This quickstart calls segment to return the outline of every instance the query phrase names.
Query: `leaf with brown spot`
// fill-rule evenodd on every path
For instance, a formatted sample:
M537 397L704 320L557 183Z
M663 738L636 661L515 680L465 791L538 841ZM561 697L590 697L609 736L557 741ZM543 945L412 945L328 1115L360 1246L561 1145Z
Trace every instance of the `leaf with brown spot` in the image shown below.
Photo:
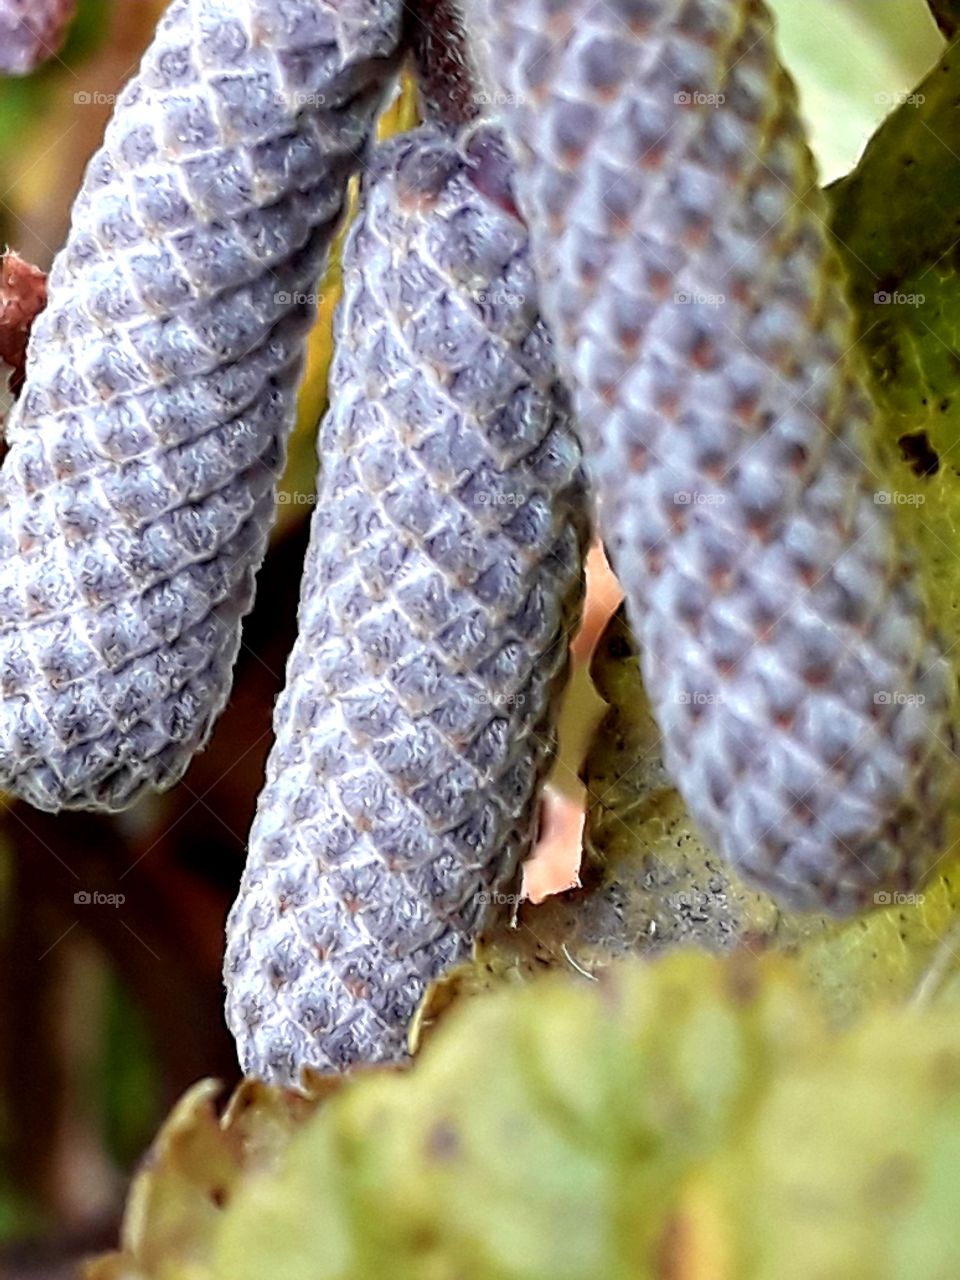
M677 954L653 964L627 960L594 984L559 976L462 1004L440 1028L410 1071L367 1070L294 1117L285 1098L272 1091L253 1094L266 1109L231 1104L233 1130L244 1114L244 1142L209 1115L207 1086L183 1104L158 1152L150 1219L140 1217L135 1250L89 1271L92 1280L395 1280L631 1280L809 1280L813 1276L866 1280L937 1280L960 1273L960 1233L954 1195L960 1172L960 1026L950 1009L882 1009L841 1032L819 1010L797 962L742 953L734 956ZM259 1122L272 1132L265 1161L238 1160L238 1149L255 1147ZM205 1165L205 1175L185 1176L182 1160L190 1149ZM229 1191L221 1209L209 1203L210 1185ZM226 1173L211 1185L206 1174L222 1159ZM161 1185L173 1199L166 1211L159 1199Z
M87 1271L88 1280L134 1280L155 1275L172 1261L189 1272L209 1265L211 1240L220 1217L231 1207L236 1190L245 1178L267 1173L310 1114L339 1087L341 1082L305 1077L303 1093L271 1088L257 1081L245 1081L238 1087L220 1118L214 1106L221 1087L214 1081L201 1081L182 1098L168 1118L134 1178L124 1218L120 1251L97 1260Z

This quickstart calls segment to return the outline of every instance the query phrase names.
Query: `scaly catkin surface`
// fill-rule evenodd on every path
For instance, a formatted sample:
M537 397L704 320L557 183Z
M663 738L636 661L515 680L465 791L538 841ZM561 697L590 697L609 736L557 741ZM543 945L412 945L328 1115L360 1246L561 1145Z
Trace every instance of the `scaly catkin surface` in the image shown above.
M265 549L312 307L310 298L339 218L349 174L359 166L400 35L399 0L173 0L137 76L123 93L76 202L69 239L51 270L49 305L33 329L25 389L6 426L10 450L0 477L0 786L43 808L123 808L146 787L169 785L180 776L227 697L242 617L252 602L254 576Z
M455 139L427 126L380 149L346 248L329 411L321 430L322 472L300 605L300 631L275 716L275 736L241 890L229 920L225 970L228 1018L245 1072L295 1084L304 1064L327 1070L404 1057L407 1027L427 983L466 955L489 909L484 898L506 889L534 834L537 788L552 755L551 705L566 666L568 634L579 606L584 529L579 452L538 308L525 231L511 207L508 168L499 138L483 128Z
M59 51L76 9L76 0L0 0L0 75L26 75Z
M946 792L955 784L949 711L952 681L895 540L886 498L865 460L872 407L862 387L851 321L791 83L778 61L769 13L758 0L473 0L479 55L496 87L519 163L517 187L540 270L544 313L556 337L559 363L573 386L603 533L623 584L642 653L646 687L664 736L667 763L702 831L739 870L790 906L846 912L871 901L878 890L914 885L940 853Z

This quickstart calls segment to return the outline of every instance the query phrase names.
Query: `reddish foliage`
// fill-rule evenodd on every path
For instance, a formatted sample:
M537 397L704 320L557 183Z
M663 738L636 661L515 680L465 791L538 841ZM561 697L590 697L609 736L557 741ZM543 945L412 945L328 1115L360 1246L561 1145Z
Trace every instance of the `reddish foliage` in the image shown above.
M0 257L0 375L6 365L9 370L7 376L9 388L15 395L23 385L27 344L34 319L45 308L47 295L45 273L25 261L12 251L8 251Z

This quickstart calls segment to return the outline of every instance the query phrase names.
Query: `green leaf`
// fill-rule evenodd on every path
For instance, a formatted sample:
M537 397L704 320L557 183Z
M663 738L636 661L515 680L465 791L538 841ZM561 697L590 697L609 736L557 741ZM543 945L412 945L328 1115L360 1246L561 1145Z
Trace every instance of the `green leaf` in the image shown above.
M923 581L936 617L949 636L956 632L960 599L960 305L960 53L951 48L906 103L894 112L871 142L855 172L832 188L834 232L849 274L860 339L881 414L878 475L883 490L896 507L904 538L921 549Z
M211 1126L201 1104L191 1131L188 1108L180 1110L177 1150L220 1144L240 1173L184 1235L175 1226L190 1213L186 1201L141 1207L125 1253L99 1263L88 1273L97 1280L274 1280L597 1280L642 1276L758 1280L843 1276L845 1280L937 1280L960 1269L960 1234L954 1200L960 1169L960 1025L945 1011L888 1010L838 1034L812 1004L795 967L780 959L682 954L656 964L624 964L598 984L560 977L465 1004L450 1018L411 1071L362 1073L301 1117L300 1129L265 1162L248 1168L241 1155L258 1131L249 1121L239 1148L236 1128ZM159 1187L174 1144L166 1139L141 1177Z
M929 17L924 0L774 0L769 4L777 21L778 43L784 62L799 86L802 113L810 129L811 142L824 182L848 172L856 162L863 147L899 96L908 92L942 51L942 41Z

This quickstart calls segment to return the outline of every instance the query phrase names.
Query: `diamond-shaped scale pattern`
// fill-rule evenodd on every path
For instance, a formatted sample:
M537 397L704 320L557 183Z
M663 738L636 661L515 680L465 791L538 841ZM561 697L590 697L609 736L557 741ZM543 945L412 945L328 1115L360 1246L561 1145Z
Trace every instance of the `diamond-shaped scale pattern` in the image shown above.
M77 0L0 0L0 75L26 75L59 51L77 6Z
M941 850L945 795L954 784L950 706L953 680L913 587L913 566L895 541L889 498L868 462L871 404L864 390L843 286L792 85L778 60L770 15L758 0L473 0L479 49L519 161L517 187L537 257L545 313L574 395L603 532L626 592L651 702L664 735L667 763L703 833L744 873L789 906L845 912L922 878Z
M49 301L32 334L25 389L7 424L10 451L0 474L0 786L43 808L123 808L146 787L171 785L203 742L228 693L240 633L271 522L317 280L341 211L348 177L361 163L399 40L399 3L350 0L173 0L134 80L125 89L76 201L69 237L51 272Z
M534 835L537 788L554 750L551 713L579 604L585 524L579 450L539 313L526 233L512 206L509 169L500 136L482 128L457 137L426 127L380 148L344 252L344 295L338 313L330 408L319 433L322 470L301 597L299 633L275 716L275 735L241 889L229 920L225 973L228 1017L246 1073L295 1083L304 1064L327 1070L404 1056L408 1024L428 982L468 954L472 940L512 878Z

